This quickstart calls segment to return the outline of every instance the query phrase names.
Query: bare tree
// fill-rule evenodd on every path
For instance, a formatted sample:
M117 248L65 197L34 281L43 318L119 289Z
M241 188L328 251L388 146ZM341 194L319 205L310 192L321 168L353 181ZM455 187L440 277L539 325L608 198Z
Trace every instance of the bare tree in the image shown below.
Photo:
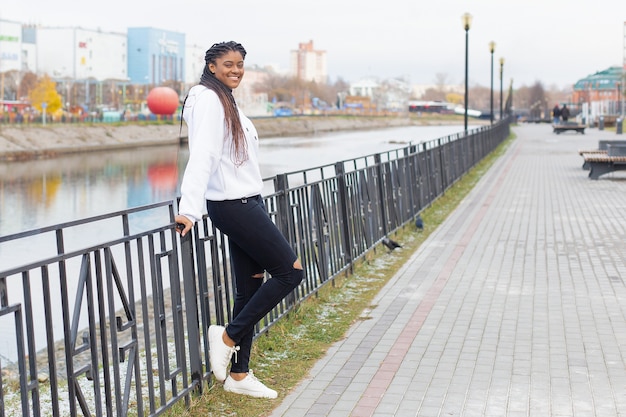
M438 88L427 88L422 95L421 99L427 101L445 101L445 96L446 96L445 92Z
M260 93L266 93L269 101L286 102L294 102L296 106L304 107L310 105L313 98L316 98L330 105L336 102L337 94L348 90L350 84L340 78L333 84L327 84L304 81L295 77L283 76L276 74L270 74L264 82L256 84L254 87L255 92Z
M18 96L20 99L27 98L30 93L36 86L38 82L38 78L36 74L32 72L28 72L24 74L19 83L18 90Z
M448 75L445 73L437 73L435 77L435 84L438 90L444 92L445 92L447 84Z
M2 98L17 100L19 99L18 92L19 88L18 87L20 76L20 72L16 70L6 71L3 75L3 84L4 91L0 92Z

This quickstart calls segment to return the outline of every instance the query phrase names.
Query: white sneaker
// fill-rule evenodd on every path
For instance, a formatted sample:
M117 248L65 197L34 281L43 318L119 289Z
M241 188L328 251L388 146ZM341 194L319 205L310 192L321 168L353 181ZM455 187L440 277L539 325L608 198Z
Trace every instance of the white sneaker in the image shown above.
M234 380L230 375L226 378L224 385L224 390L228 392L247 395L252 397L273 399L277 398L277 392L274 390L267 387L254 376L251 369L243 380L239 381Z
M227 368L233 355L239 350L239 346L230 347L223 342L222 336L225 329L223 326L215 325L210 325L208 333L209 345L209 357L211 369L217 380L221 382L225 381L227 374Z

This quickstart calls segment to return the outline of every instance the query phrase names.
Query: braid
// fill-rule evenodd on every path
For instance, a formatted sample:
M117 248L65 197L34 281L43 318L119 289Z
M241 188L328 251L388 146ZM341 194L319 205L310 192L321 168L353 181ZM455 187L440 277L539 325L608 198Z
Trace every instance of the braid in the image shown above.
M239 52L245 60L246 52L242 45L233 41L212 44L210 49L206 51L205 58L206 65L201 76L200 84L214 91L217 95L224 109L225 115L227 132L232 135L231 156L235 165L241 165L248 159L247 146L244 133L234 97L231 90L213 75L209 69L209 63L216 65L216 60L230 51Z

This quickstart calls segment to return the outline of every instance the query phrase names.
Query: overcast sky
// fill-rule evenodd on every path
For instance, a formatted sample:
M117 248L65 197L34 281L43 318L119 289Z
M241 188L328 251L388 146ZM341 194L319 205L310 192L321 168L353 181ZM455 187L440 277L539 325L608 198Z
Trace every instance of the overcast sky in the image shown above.
M198 44L205 48L216 42L230 40L241 42L248 52L246 64L273 65L285 70L289 67L290 51L298 49L298 43L312 41L315 49L326 51L330 82L340 77L348 82L370 77L380 78L405 77L413 84L433 84L441 73L450 84L462 84L464 79L465 34L461 17L466 11L474 17L469 33L469 84L489 86L491 58L488 43L493 40L496 44L494 56L494 87L499 89L499 59L503 56L505 88L512 78L515 87L542 82L546 88L571 86L579 79L609 67L622 65L624 61L624 22L626 18L626 0L319 0L306 2L294 0L254 0L218 1L178 0L174 1L110 0L99 2L77 2L73 0L21 0L3 2L0 13L2 19L48 26L79 26L83 28L125 33L128 27L152 27L185 33L187 42Z

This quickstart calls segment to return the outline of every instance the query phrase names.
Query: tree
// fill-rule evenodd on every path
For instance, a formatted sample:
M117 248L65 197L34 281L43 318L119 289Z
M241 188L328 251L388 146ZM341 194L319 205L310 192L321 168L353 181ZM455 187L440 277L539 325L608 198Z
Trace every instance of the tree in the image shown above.
M17 91L19 82L19 71L15 70L10 70L3 74L3 81L2 86L4 87L4 91L0 92L0 98L5 98L19 100Z
M434 88L430 87L432 88L427 88L422 95L421 100L430 101L445 101L446 93L442 89L436 88Z
M42 79L41 78L35 87L29 94L29 98L32 106L38 110L43 111L42 103L46 103L46 111L51 114L62 108L62 98L56 90L56 83L51 80L49 76L45 75Z
M515 91L515 107L517 112L525 114L531 118L538 119L550 113L551 106L549 104L545 91L541 82L536 81L531 87L523 86Z
M448 77L446 73L437 73L435 77L435 84L437 87L437 89L443 92L446 90L447 83L447 79Z
M463 94L452 92L446 94L445 99L446 102L453 103L459 105L463 103L464 98Z
M31 91L36 87L37 83L37 76L32 72L26 72L22 78L19 84L18 91L18 99L22 99L28 97Z
M341 79L338 79L333 85L301 80L296 77L284 76L270 73L266 79L261 83L255 84L254 89L256 93L265 93L270 101L283 102L294 102L295 106L300 107L307 107L311 105L311 99L315 97L326 103L335 103L338 93L343 92L348 90L349 84Z

